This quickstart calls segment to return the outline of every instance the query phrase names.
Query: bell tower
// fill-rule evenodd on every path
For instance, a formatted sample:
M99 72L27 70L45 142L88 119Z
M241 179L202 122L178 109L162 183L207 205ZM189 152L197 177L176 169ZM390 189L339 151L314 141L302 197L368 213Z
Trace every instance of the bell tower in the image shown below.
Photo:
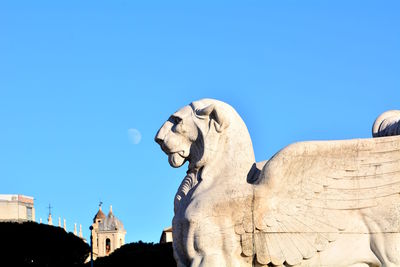
M111 205L108 214L106 217L101 208L103 202L100 202L98 211L95 216L93 220L92 228L93 242L93 250L94 258L100 257L107 256L120 247L125 244L125 238L126 232L123 225L121 221L115 217Z

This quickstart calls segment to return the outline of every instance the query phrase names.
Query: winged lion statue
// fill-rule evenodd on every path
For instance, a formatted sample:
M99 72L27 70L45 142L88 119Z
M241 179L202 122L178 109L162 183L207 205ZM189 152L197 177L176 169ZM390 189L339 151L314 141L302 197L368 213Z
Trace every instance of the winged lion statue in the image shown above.
M267 161L256 163L250 136L245 124L238 114L229 104L213 99L195 101L173 113L156 134L155 140L168 157L169 164L176 168L188 163L188 170L176 194L174 202L173 235L174 256L178 266L322 266L400 266L400 136L393 134L400 134L400 113L393 112L377 119L373 128L375 138L331 141L315 141L294 143L284 148Z

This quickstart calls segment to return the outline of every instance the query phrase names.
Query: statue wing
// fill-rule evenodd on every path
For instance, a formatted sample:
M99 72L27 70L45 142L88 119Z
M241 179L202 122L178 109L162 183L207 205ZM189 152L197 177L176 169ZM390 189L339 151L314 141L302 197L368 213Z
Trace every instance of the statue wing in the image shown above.
M350 226L346 225L347 216L353 213L366 214L377 211L377 207L381 206L385 203L400 203L400 135L389 137L338 141L302 142L291 145L278 152L264 167L254 187L254 192L252 212L243 218L242 222L235 225L236 233L240 234L243 254L247 256L256 255L257 262L263 265L271 264L280 265L285 262L290 265L295 265L323 250L329 242L333 242L340 232L353 231L367 231L363 229L354 229L354 225Z

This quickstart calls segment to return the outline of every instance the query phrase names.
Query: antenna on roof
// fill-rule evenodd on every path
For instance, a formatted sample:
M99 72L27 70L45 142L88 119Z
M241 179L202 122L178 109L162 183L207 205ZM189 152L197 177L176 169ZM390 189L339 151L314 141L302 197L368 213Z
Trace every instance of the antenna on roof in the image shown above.
M100 210L103 203L100 199L99 204L99 208Z
M51 211L52 205L51 207L50 202L48 207L49 211L49 215L51 215Z

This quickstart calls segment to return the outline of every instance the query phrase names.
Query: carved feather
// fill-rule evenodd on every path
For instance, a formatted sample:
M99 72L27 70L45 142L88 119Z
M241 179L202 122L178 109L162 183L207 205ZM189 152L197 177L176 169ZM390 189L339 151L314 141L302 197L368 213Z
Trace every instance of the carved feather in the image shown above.
M251 217L247 214L242 220L243 226L236 225L235 230L241 237L243 254L249 256L254 254L255 258L260 265L280 265L284 264L293 265L299 264L303 259L307 259L324 250L330 242L334 242L341 234L345 234L347 228L346 223L352 211L366 212L377 207L392 197L396 203L400 202L400 136L372 139L360 139L340 141L306 142L293 144L279 152L265 165L258 179L254 185L255 194L254 225ZM400 229L388 229L396 232Z

